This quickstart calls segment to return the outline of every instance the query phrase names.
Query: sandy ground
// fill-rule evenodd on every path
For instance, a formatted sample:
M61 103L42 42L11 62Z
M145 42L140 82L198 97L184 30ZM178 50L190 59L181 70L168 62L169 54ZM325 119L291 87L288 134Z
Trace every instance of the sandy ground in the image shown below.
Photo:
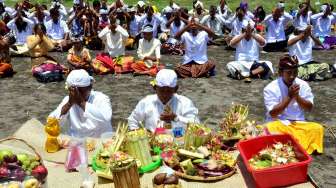
M179 81L180 88L179 93L187 96L193 100L195 104L199 109L199 115L202 121L207 119L210 126L217 127L218 123L232 102L248 104L250 107L250 118L263 122L264 116L264 109L262 93L263 89L270 81L255 80L250 84L228 78L225 66L228 62L234 59L234 51L226 51L221 47L210 47L209 52L209 57L217 62L217 76L207 79L185 79ZM8 78L0 80L0 92L1 96L0 109L0 138L11 135L26 121L34 117L44 122L47 115L60 103L62 99L67 93L64 87L64 82L44 84L39 83L32 77L30 67L30 58L13 58L14 69L18 72L13 78ZM128 75L117 75L95 76L96 80L94 88L107 94L112 99L113 113L113 123L126 119L139 100L148 94L154 93L149 83L152 78L144 76L138 77L134 77L130 74ZM333 122L336 122L336 110L335 79L329 81L310 83L315 95L315 108L311 114L307 115L307 119L322 123L330 127L336 127ZM331 137L330 133L326 131L325 138L325 154L318 156L314 156L314 161L310 168L310 173L317 184L321 187L336 187L336 161L335 140ZM335 62L335 51L323 52L315 50L314 55L316 60L330 63ZM277 63L282 53L270 53L268 54L262 54L261 59L272 61L277 70ZM177 56L163 56L162 62L173 65L181 61L181 57ZM65 54L53 53L52 55L57 58L60 62L65 63ZM127 53L135 54L132 51Z

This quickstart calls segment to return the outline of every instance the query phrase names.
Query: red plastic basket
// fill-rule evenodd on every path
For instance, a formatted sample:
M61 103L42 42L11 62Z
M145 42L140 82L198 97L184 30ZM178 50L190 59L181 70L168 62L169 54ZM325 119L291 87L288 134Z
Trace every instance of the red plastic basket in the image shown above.
M312 159L302 147L292 136L288 135L271 135L267 136L263 136L248 140L239 142L238 147L243 160L248 170L252 175L257 187L275 187L286 186L306 182L307 180L307 172L309 163L311 163ZM283 165L260 170L253 169L249 164L248 160L258 153L260 151L268 146L272 145L277 142L286 143L291 142L293 146L296 156L300 162Z

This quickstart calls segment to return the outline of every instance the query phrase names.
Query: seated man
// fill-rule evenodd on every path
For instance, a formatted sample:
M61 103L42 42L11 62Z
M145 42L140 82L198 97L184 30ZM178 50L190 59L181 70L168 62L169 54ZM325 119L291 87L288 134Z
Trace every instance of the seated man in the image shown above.
M139 128L141 123L143 123L146 129L154 133L157 127L161 127L167 124L171 124L173 128L177 126L184 126L190 122L199 122L198 117L198 111L191 100L184 96L176 94L178 88L177 81L177 77L176 73L172 70L166 69L161 69L156 76L154 90L155 88L156 94L154 95L150 95L142 99L137 105L131 114L128 119L128 123L131 130Z
M91 72L91 56L89 50L83 46L83 42L82 38L78 37L72 39L73 43L73 45L72 47L69 51L67 56L67 60L70 65L71 65L70 69L83 69L89 72Z
M287 42L286 38L285 29L289 21L293 20L292 16L285 12L284 13L282 8L277 7L273 12L272 15L267 15L264 21L264 22L266 26L266 39L267 43L265 47L264 48L265 51L269 52L284 51L287 46Z
M67 51L71 46L71 41L69 37L69 29L65 21L61 20L59 10L56 8L54 8L50 10L51 21L50 19L45 25L47 30L47 35L52 39L56 49L59 51Z
M211 38L211 44L222 45L220 44L225 44L224 36L223 32L224 22L220 15L216 13L216 7L212 5L209 10L209 15L204 16L202 20L199 22L203 25L209 28L213 31L215 35Z
M100 92L92 90L92 85L93 79L86 71L81 69L82 70L73 70L68 76L66 82L69 91L69 95L65 97L57 109L50 114L49 117L60 119L60 124L65 133L71 136L78 137L94 137L99 138L102 133L112 131L111 118L112 120L112 110L111 103L108 96Z
M126 61L126 59L130 59L123 56L125 56L125 43L129 36L128 32L122 27L118 24L115 16L111 15L110 18L110 22L109 26L105 27L98 35L98 37L102 40L105 47L104 53L100 54L98 54L95 61L100 61L116 73L125 73L132 72L132 70L131 66L133 62L133 57L131 61Z
M288 41L289 50L289 54L292 56L296 55L298 59L299 64L298 71L298 78L309 81L319 81L328 79L332 77L330 69L328 63L320 63L313 60L312 53L313 46L317 45L322 46L322 43L316 38L312 34L312 28L310 24L309 26L297 29L298 30L291 35Z
M153 37L153 33L154 31L152 26L150 25L146 25L143 29L142 33L144 38L140 39L138 48L137 53L138 57L140 60L133 64L132 67L134 71L135 75L146 75L155 76L160 69L162 69L162 65L159 65L161 56L160 52L161 44L159 40Z
M141 34L140 21L141 17L140 16L136 14L136 8L134 7L130 8L129 7L128 14L129 14L128 21L128 26L127 28L130 36L129 37L128 41L126 45L126 48L134 49L136 47L141 36L139 35Z
M196 1L194 1L193 5L193 9L188 12L189 15L191 15L191 17L196 18L199 20L202 20L203 16L206 16L204 15L208 14L208 10L204 9L204 6L202 2L198 0Z
M248 22L252 23L253 22L251 18L247 15L243 8L239 7L236 9L236 13L230 18L224 21L225 26L231 30L229 34L230 35L226 37L226 42L229 46L229 44L233 37L237 36L237 35L241 34L242 28L244 24L247 25L246 23Z
M316 48L319 49L330 49L335 47L336 45L336 36L332 36L331 27L336 21L336 15L333 15L332 13L330 4L326 3L321 6L321 8L322 12L311 16L311 21L314 27L313 32L314 32L314 36L320 39L323 44L323 48L319 47Z
M168 40L164 43L163 43L161 47L161 51L163 54L178 55L183 55L184 53L183 45L181 44L179 40L176 39L176 34L183 29L188 21L183 18L182 19L181 13L180 11L176 11L172 13L172 16L170 20L166 23L166 27L169 28L169 36Z
M141 17L140 22L140 28L142 28L147 25L152 25L153 27L153 34L154 38L157 38L158 36L158 30L160 26L162 21L160 17L156 14L154 14L154 10L152 6L147 6L145 10L146 14Z
M208 60L207 53L207 44L209 40L209 35L214 37L214 33L208 28L199 24L194 22L196 21L192 20L186 27L176 34L176 38L181 38L181 42L185 45L185 52L184 59L181 65L179 65L174 69L180 77L184 78L191 77L196 78L203 77L214 76L215 66L214 62ZM198 31L202 29L204 31Z
M290 134L299 141L299 142L308 153L311 154L315 151L319 153L323 153L323 135L324 133L323 128L320 124L311 122L306 122L304 114L305 111L311 111L313 107L313 101L314 97L308 83L298 78L296 78L298 73L298 62L295 57L285 56L280 59L279 68L279 73L280 77L276 80L275 80L265 87L264 92L264 100L267 111L267 121L273 121L266 124L267 129L270 133L275 134L279 133L284 134Z
M268 79L273 72L272 64L268 61L259 61L259 48L265 46L266 42L264 38L260 35L254 32L253 24L252 26L249 22L248 25L243 28L242 34L235 37L231 40L230 45L231 47L236 48L236 52L235 61L231 62L227 64L227 68L230 72L230 76L236 79L245 79L246 82L251 82L250 78L257 78Z
M312 13L312 11L310 11L311 6L309 0L308 2L300 3L298 12L297 12L295 17L294 18L293 24L296 29L304 27L308 27L306 26L310 25Z
M33 21L30 20L22 15L21 11L18 11L17 14L16 18L15 18L8 23L7 22L7 26L15 36L16 38L16 42L14 48L15 49L11 48L11 52L12 52L15 54L27 54L29 50L27 46L26 40L28 36L32 35L34 25Z

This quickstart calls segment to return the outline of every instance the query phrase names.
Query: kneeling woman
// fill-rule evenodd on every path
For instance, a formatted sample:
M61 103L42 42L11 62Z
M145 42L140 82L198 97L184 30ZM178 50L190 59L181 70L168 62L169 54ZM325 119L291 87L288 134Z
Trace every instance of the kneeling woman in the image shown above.
M324 129L320 124L312 122L306 122L304 114L305 111L310 111L313 107L313 101L314 97L308 83L298 78L297 79L298 71L298 63L297 59L290 56L285 56L280 59L279 68L279 73L280 77L269 84L264 90L264 100L267 111L267 119L273 121L266 124L268 131L273 134L280 133L293 135L310 155L315 151L319 153L323 153L323 139Z
M154 89L156 94L147 96L139 102L128 119L129 126L131 130L139 128L141 123L143 123L146 129L152 132L154 132L157 127L163 126L167 123L172 125L172 129L176 126L183 126L189 122L199 122L198 117L198 109L194 105L192 101L186 97L176 94L178 88L177 83L177 75L173 70L163 69L158 72L156 76Z
M54 48L54 45L51 39L46 36L46 27L42 24L38 24L34 26L34 35L28 36L27 39L27 43L31 58L32 66L41 65L39 64L46 63L52 63L57 64L56 60L48 55L48 52Z

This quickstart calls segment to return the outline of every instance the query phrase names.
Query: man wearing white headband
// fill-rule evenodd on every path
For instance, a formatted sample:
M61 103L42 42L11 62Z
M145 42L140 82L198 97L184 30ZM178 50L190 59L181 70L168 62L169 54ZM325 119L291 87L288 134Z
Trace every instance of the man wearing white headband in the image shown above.
M203 17L207 14L208 14L208 10L204 9L204 6L202 2L198 0L199 1L194 2L193 7L193 9L188 12L190 16L191 15L193 17L199 19L197 20L202 20Z
M92 85L93 79L85 70L81 69L79 70L73 70L68 76L66 82L67 88L68 86L69 95L65 97L61 103L56 110L52 112L49 116L60 119L60 123L64 131L65 129L65 134L76 137L100 137L101 134L105 132L112 132L111 118L112 120L112 109L109 97L100 92L92 90Z
M199 122L197 115L198 115L198 109L194 105L192 101L186 97L176 94L178 88L177 81L177 77L176 73L172 70L166 69L162 69L157 75L155 80L154 89L156 92L156 94L147 96L138 103L136 107L131 114L128 119L129 126L131 130L139 128L142 122L147 130L154 132L157 127L166 127L169 123L173 128L177 126L184 126L190 122Z
M153 37L153 26L149 25L147 25L142 29L143 37L139 42L137 53L138 57L140 60L135 63L132 64L132 67L136 75L146 75L155 76L159 70L163 67L159 65L161 55L160 51L161 47L161 42L157 39Z

